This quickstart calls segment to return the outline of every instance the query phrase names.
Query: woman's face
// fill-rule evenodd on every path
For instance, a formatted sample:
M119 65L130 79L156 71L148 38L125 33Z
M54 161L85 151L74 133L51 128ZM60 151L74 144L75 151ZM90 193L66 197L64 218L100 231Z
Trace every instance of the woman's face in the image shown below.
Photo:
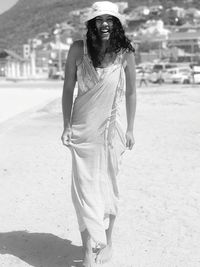
M95 23L99 37L103 40L108 40L110 38L110 34L113 28L113 16L109 15L100 15L102 16L97 16L95 19Z

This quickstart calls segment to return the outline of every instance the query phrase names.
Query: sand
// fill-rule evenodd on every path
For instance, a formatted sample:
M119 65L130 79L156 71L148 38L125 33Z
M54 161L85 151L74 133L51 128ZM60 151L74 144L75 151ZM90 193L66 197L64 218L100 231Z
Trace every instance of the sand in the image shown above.
M38 109L39 107L44 105L57 97L60 97L61 94L62 82L58 82L52 81L53 82L43 81L38 81L33 82L29 81L18 82L0 81L0 123L1 123L11 118L16 115L31 109Z
M118 180L120 191L120 211L116 223L113 236L114 252L112 260L103 267L200 267L200 163L200 86L178 85L151 86L138 88L138 101L134 135L136 140L134 149L125 153L121 170L121 174ZM81 242L74 208L71 201L70 184L71 158L68 149L62 146L60 138L62 131L62 118L60 100L57 96L49 104L27 112L23 120L19 120L19 115L8 121L6 125L13 124L11 128L0 127L0 177L1 181L0 192L0 267L51 267L82 266ZM123 111L122 119L125 124L125 115Z

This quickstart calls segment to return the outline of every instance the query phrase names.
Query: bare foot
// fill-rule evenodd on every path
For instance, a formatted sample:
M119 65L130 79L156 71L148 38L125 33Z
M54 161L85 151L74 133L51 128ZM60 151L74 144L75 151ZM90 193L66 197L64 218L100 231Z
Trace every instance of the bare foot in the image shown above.
M86 267L94 267L94 263L92 251L90 250L91 251L86 250L84 254L83 266Z
M97 264L102 264L107 262L111 259L112 255L112 245L107 245L107 246L99 250L99 252L98 252L95 260Z

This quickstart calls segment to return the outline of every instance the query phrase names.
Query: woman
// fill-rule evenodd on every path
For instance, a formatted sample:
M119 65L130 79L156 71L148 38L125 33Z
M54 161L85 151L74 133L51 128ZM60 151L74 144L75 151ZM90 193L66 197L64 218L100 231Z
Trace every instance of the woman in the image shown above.
M99 247L96 253L95 261L98 263L103 263L110 259L112 252L112 232L115 219L117 214L118 198L118 191L116 179L118 173L120 157L126 148L132 149L134 143L133 130L136 102L135 71L134 50L130 42L124 33L123 26L123 18L118 11L118 6L111 2L104 1L94 3L90 12L86 20L87 30L86 38L83 40L75 41L70 48L66 64L65 77L62 101L64 125L64 130L62 136L63 144L70 148L72 156L72 198L76 211L84 249L84 266L89 267L93 266L93 258L91 241L93 240ZM120 125L118 116L119 106L125 91L126 99L127 125L126 135L124 134ZM73 95L76 82L78 82L78 94L73 104ZM108 222L107 230L105 223L106 218Z

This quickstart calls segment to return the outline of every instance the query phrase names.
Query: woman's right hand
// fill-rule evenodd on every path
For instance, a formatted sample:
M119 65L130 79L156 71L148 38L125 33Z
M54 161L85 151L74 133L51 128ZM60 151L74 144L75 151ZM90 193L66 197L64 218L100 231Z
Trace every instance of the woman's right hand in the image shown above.
M70 145L71 141L71 137L72 133L71 128L66 128L63 132L62 136L61 137L61 138L63 145L68 146Z

